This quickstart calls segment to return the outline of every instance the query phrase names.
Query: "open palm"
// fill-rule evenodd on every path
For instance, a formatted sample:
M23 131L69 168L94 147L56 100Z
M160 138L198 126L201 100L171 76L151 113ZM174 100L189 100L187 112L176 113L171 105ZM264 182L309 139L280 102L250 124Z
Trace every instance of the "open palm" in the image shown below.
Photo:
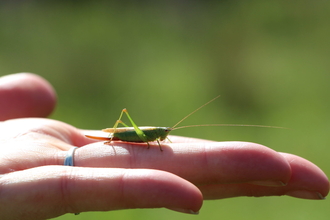
M75 213L87 211L102 211L135 208L151 208L164 207L181 212L197 214L202 205L203 199L218 199L241 196L261 196L286 195L309 199L323 199L329 192L329 183L327 177L317 166L306 160L294 155L277 152L259 144L242 142L218 142L174 136L169 137L173 143L162 143L164 152L160 152L157 143L148 150L145 144L114 142L110 145L88 139L84 135L84 131L62 122L45 118L54 108L56 100L52 87L44 79L32 74L15 74L0 78L0 105L7 107L0 109L0 148L0 204L0 215L5 219L42 219L55 217L67 213ZM80 148L75 151L74 159L75 167L62 166L67 152L74 145Z

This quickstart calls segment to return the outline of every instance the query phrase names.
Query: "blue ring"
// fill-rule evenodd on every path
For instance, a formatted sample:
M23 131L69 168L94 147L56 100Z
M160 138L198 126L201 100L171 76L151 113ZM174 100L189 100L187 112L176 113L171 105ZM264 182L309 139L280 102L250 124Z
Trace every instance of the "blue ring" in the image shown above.
M67 166L74 166L74 154L75 150L79 147L73 147L68 150L70 151L68 151L64 161L64 165Z

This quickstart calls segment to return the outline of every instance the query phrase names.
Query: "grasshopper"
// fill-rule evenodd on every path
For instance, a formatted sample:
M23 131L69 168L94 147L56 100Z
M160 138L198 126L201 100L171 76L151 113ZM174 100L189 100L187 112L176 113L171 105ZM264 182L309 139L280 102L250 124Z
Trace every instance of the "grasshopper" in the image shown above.
M113 128L106 128L101 130L111 134L107 137L100 137L96 136L84 135L89 138L106 141L105 144L109 144L113 141L117 141L118 140L128 142L143 142L147 143L148 149L151 148L149 142L157 141L160 151L164 151L161 146L160 141L167 139L171 142L168 137L169 133L174 130L184 128L190 127L211 126L244 126L265 127L280 128L280 127L257 125L255 125L217 124L190 125L188 126L177 127L180 123L193 114L216 99L220 97L219 95L201 106L183 118L172 127L158 127L146 126L138 127L133 120L129 114L126 108L122 110L119 118L116 122ZM125 113L130 122L134 127L130 127L120 120L122 119L124 113ZM126 127L118 127L119 123Z

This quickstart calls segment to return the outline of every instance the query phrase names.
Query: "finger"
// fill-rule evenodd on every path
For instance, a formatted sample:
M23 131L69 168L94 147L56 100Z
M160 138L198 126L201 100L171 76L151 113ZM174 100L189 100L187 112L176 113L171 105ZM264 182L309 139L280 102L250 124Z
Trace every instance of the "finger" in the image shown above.
M272 150L264 146L252 143L238 142L219 142L175 143L163 145L164 152L159 151L158 145L153 146L149 149L143 144L133 144L114 142L110 145L106 145L101 142L88 145L76 151L76 162L77 166L100 167L143 168L163 170L176 174L192 182L197 185L209 184L253 182L265 185L281 185L289 181L291 174L291 169L289 164L283 156Z
M56 101L56 97L55 92L50 84L44 79L34 74L26 73L19 73L0 77L0 106L7 106L4 108L0 108L0 121L14 118L29 117L45 117L49 115L53 110L55 106Z
M289 162L292 170L292 174L289 181L286 186L279 187L275 187L261 186L249 184L230 184L222 185L218 184L208 185L200 187L205 199L219 199L231 197L242 196L252 196L256 197L263 196L286 195L299 198L308 199L318 199L316 200L324 199L328 195L329 189L329 182L327 177L320 168L308 161L304 159L294 155L289 154L281 153Z
M75 213L87 211L104 211L134 208L158 208L162 207L189 212L197 212L201 207L203 198L198 188L186 181L172 174L166 172L151 170L139 170L96 168L64 167L63 166L46 166L22 171L14 172L3 176L0 179L1 184L0 211L3 219L46 219L58 216L67 213Z

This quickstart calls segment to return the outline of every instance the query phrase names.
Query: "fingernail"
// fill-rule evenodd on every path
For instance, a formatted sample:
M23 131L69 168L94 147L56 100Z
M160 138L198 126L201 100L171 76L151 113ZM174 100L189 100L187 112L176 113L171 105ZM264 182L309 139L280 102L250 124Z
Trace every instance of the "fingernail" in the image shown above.
M286 193L286 195L298 198L306 199L323 200L326 198L320 194L322 193L320 193L315 191L301 190L297 190L295 191L291 191Z
M181 212L182 213L189 214L198 215L199 213L199 211L196 212L192 210L187 209L189 210L185 209L177 208L168 208L174 211Z
M287 184L281 181L267 180L263 180L261 181L252 181L248 183L255 185L268 186L278 187L285 186L287 185Z

